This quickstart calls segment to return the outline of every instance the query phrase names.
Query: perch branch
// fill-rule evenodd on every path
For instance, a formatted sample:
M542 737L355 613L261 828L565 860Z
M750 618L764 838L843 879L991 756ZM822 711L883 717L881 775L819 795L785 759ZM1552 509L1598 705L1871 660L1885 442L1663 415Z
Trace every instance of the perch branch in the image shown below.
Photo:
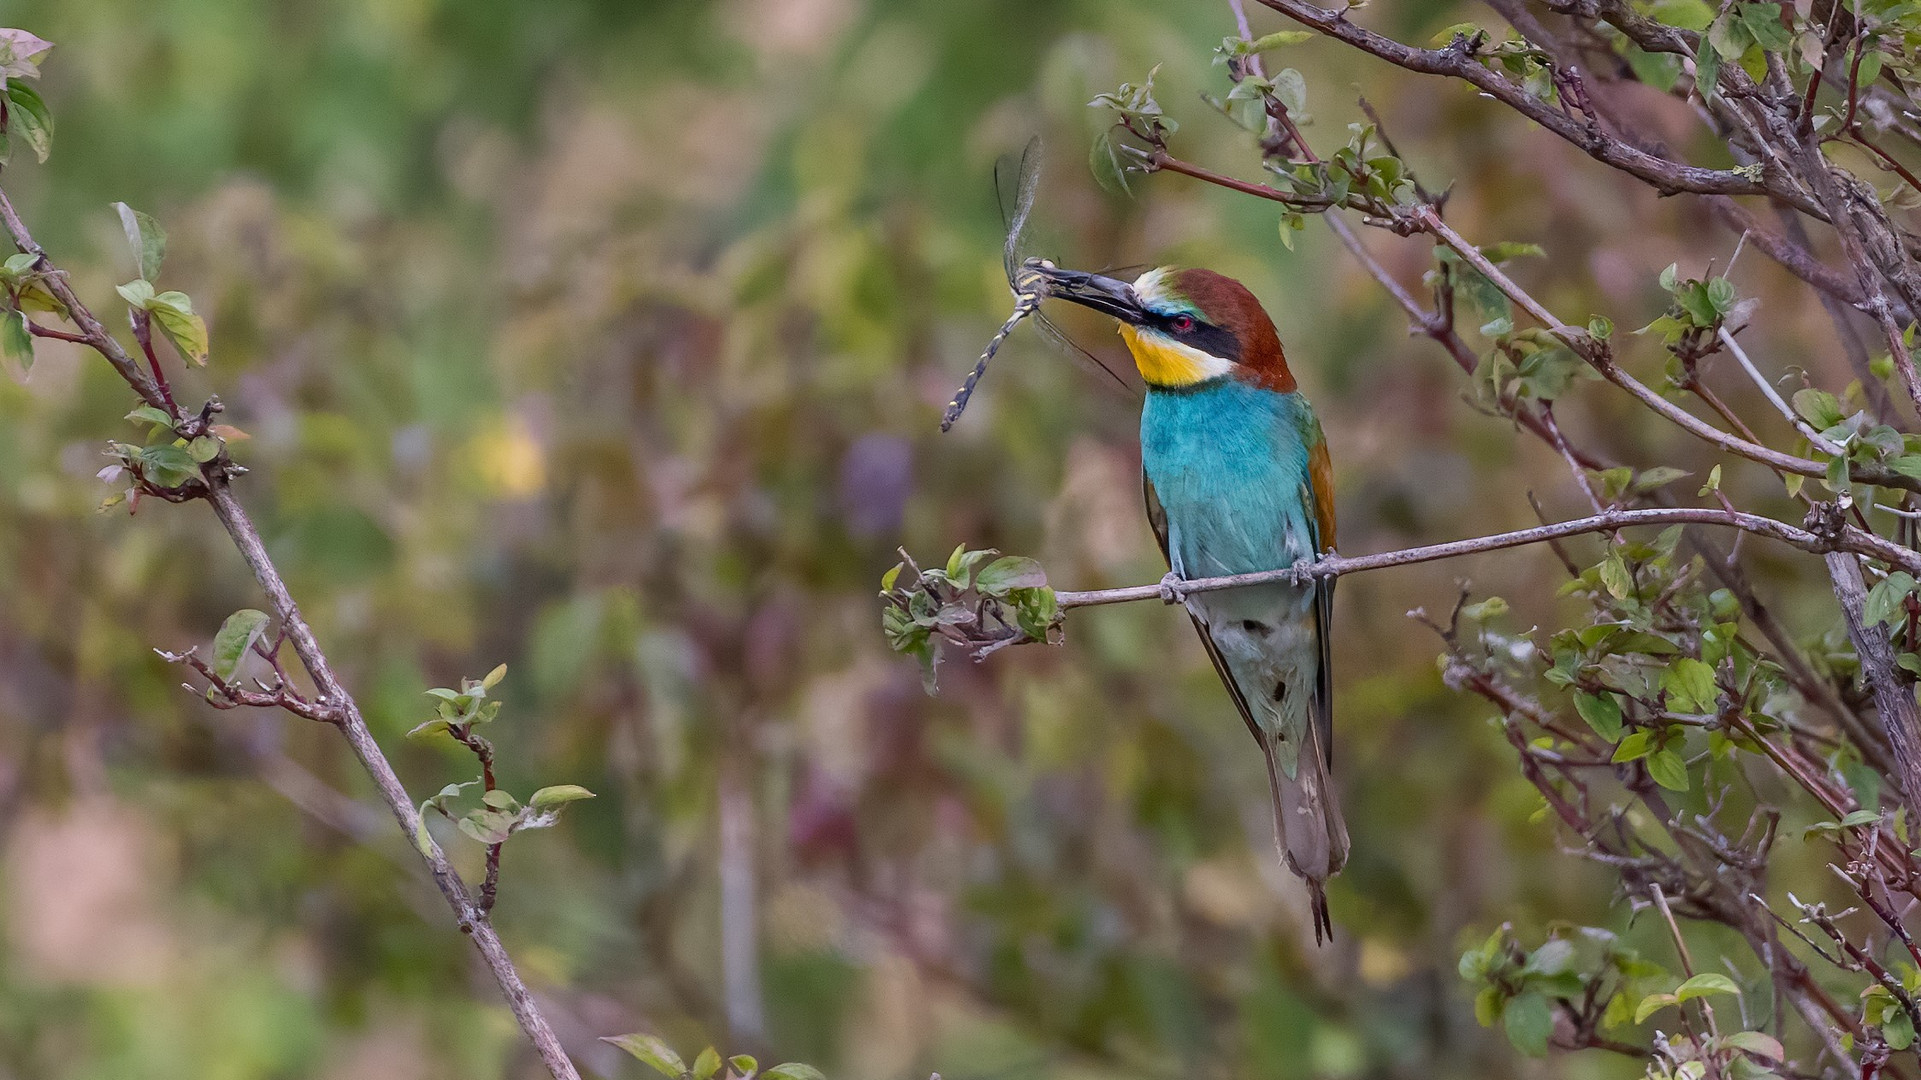
M1770 538L1813 553L1843 552L1875 558L1914 572L1921 572L1921 554L1846 524L1827 536L1762 516L1716 508L1651 508L1612 511L1544 526L1351 558L1333 555L1291 568L1166 583L1180 598L1195 593L1283 581L1294 582L1434 561L1546 542L1586 533L1609 532L1634 525L1691 524L1729 527ZM1164 585L1158 584L1101 590L1057 592L1057 602L1065 609L1162 598Z

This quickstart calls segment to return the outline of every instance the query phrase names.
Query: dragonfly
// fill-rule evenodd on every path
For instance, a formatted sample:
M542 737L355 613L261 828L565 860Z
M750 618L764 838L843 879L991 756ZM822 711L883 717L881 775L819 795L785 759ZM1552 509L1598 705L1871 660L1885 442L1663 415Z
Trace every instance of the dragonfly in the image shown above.
M1011 314L991 338L977 362L947 406L940 427L946 433L961 416L977 386L1000 347L1022 321L1032 317L1047 339L1086 357L1127 390L1129 385L1097 358L1074 342L1041 311L1041 303L1051 295L1057 268L1051 260L1028 253L1028 223L1037 192L1041 165L1041 140L1037 135L1025 145L1012 186L1013 205L1001 204L1006 232L1003 248L1003 267L1015 303ZM995 166L997 195L1005 197L1008 159L1003 157Z

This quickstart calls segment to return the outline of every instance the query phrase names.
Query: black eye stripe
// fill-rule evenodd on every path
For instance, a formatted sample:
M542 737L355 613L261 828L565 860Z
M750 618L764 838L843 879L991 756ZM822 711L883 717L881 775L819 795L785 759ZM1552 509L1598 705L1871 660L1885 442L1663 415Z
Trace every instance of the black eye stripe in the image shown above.
M1212 355L1237 363L1241 361L1241 345L1236 335L1225 329L1208 323L1185 313L1155 316L1150 320L1153 327L1168 337ZM1176 328L1176 322L1184 317L1192 320L1190 326L1184 330Z

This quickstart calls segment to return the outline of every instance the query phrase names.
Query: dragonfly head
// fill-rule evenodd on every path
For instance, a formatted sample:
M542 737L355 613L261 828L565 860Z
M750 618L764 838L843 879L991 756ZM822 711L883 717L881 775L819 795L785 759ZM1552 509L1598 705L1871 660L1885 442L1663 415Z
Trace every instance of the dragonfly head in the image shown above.
M1256 298L1239 282L1208 270L1163 267L1148 271L1131 283L1093 273L1065 270L1036 259L1022 265L1045 282L1045 294L1069 300L1114 317L1142 376L1150 386L1167 389L1193 386L1232 374L1248 382L1284 393L1296 389L1273 324Z

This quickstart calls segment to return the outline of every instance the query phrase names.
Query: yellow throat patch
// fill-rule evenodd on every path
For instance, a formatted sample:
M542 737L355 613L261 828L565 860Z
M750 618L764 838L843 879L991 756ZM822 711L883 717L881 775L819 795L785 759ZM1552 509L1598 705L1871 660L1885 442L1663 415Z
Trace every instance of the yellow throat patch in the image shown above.
M1119 330L1144 380L1151 386L1174 388L1190 386L1224 375L1232 368L1231 362L1165 336L1153 330L1144 330L1123 322Z

